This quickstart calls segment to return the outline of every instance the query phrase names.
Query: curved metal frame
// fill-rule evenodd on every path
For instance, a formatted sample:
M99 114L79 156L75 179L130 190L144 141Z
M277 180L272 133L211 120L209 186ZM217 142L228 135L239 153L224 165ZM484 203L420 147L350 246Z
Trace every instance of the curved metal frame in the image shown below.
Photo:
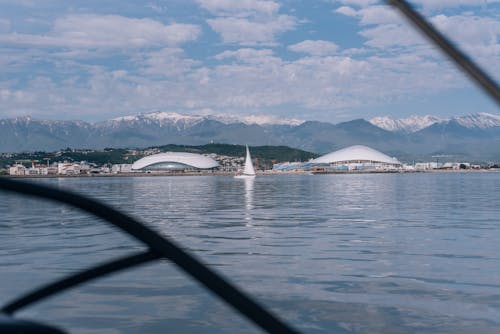
M1 308L0 312L11 315L18 310L47 297L86 282L127 268L158 259L163 257L150 251L145 252L136 254L116 259L94 267L81 271L62 279L38 288L11 302Z
M1 309L6 313L11 314L21 308L73 286L109 273L162 257L170 260L188 274L264 330L270 333L299 333L294 328L285 323L211 269L204 265L195 257L182 249L176 243L163 237L133 218L109 206L84 196L50 187L4 178L0 178L0 189L60 202L76 207L103 219L142 242L150 248L149 252L138 254L110 262L61 280L36 290L6 305Z

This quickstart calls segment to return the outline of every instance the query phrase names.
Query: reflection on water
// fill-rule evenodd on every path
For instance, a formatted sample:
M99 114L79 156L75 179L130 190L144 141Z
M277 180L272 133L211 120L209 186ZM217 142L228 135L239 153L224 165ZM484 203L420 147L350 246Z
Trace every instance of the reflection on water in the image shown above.
M255 178L246 178L242 180L244 180L245 194L245 220L247 224L245 225L249 226L252 226L252 221L253 199L253 190L254 186Z
M500 174L494 173L440 174L316 175L265 176L242 180L226 177L69 178L34 180L84 193L102 200L139 218L164 235L178 241L201 258L306 333L413 333L496 333L500 331L500 271L498 251L500 232L498 213ZM256 329L181 273L166 260L98 281L30 308L21 314L59 324L75 333L163 333L167 331L187 333L259 333ZM77 210L61 205L0 193L0 300L5 301L33 286L106 259L126 254L144 248L140 244Z

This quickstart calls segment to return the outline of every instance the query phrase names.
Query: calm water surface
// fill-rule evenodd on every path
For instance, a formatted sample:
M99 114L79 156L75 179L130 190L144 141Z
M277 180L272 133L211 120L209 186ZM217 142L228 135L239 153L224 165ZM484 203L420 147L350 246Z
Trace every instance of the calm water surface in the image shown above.
M199 177L132 177L41 179L32 181L79 192L104 201L137 217L164 235L174 239L305 333L500 333L500 173L434 173L427 174L302 175L262 176L251 181L219 176ZM91 283L33 306L18 314L22 317L44 320L76 333L257 333L261 332L196 284L166 260L147 265ZM93 264L143 249L142 245L102 222L67 206L0 193L0 301L4 302L37 285Z

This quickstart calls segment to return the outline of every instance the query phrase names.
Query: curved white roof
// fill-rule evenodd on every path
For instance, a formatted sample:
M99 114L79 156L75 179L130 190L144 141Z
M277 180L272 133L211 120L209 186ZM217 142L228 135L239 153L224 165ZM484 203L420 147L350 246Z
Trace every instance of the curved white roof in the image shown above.
M172 162L184 164L190 166L201 169L207 169L214 168L219 166L218 162L211 158L198 154L182 152L165 152L144 157L135 162L132 166L132 170L137 170L142 169L151 165L166 162Z
M369 161L392 164L401 164L396 158L392 158L383 153L369 147L361 145L354 145L322 156L313 160L312 163L331 163L347 161Z

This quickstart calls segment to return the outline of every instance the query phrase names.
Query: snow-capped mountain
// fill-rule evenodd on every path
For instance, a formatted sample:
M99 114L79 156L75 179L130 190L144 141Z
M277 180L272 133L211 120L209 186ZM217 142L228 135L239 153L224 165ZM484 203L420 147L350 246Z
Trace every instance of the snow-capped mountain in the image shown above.
M439 124L451 122L455 122L461 126L469 129L476 128L483 129L500 126L500 116L486 113L479 113L463 116L459 116L448 118L440 118L435 116L427 115L423 116L415 115L402 119L396 119L390 116L375 117L370 120L370 123L383 129L391 132L414 133L426 128L434 124Z
M468 128L475 128L484 129L492 127L496 127L500 126L500 116L486 113L476 113L478 114L473 114L465 116L458 117L454 117L450 120L453 120L462 126Z
M243 123L249 125L253 124L262 125L285 125L296 126L302 124L304 121L296 119L288 119L282 118L272 115L233 115L216 113L210 110L204 110L198 115L186 115L173 112L168 112L160 111L130 116L124 116L103 122L108 124L130 122L156 122L160 124L173 124L178 125L179 128L185 128L196 125L205 120L214 120L226 124Z
M119 117L95 123L76 121L43 120L27 116L0 120L0 152L13 152L39 150L53 150L67 147L78 148L129 147L143 147L173 143L178 144L201 144L209 142L234 143L246 143L250 145L282 143L277 140L283 131L289 130L300 125L304 122L296 119L286 119L268 115L252 115L248 116L226 115L207 110L202 110L199 115L160 111Z
M169 126L177 129L178 130L184 130L196 125L203 121L204 117L200 116L184 115L173 112L165 112L157 111L159 112L146 113L144 114L123 116L94 124L100 128L108 128L106 127L116 128L125 126L150 125L157 125L161 127Z
M177 123L181 122L196 123L203 118L199 116L185 115L173 112L168 112L158 111L154 112L136 115L132 115L124 116L112 119L111 121L124 122L142 121L146 120L162 122L166 122Z
M414 116L403 119L396 119L389 117L379 117L368 121L361 119L335 124L322 122L293 120L264 115L252 116L223 115L212 112L201 112L196 115L185 115L178 113L157 111L157 112L121 117L97 123L74 121L43 120L27 117L0 120L0 152L13 152L43 150L50 151L68 147L97 149L106 147L123 148L139 148L170 144L197 145L209 143L246 144L253 146L266 145L284 145L319 153L325 153L356 144L367 145L404 161L428 159L434 155L444 153L457 159L477 161L500 161L500 116L483 113L445 119L432 116Z
M401 119L396 119L389 116L376 117L371 119L370 122L372 124L388 131L397 132L411 133L419 131L433 124L438 123L444 121L444 120L434 116L428 115L422 116L414 115L407 118Z
M282 118L272 115L255 115L241 116L237 116L218 114L214 114L206 116L207 118L215 120L225 124L239 123L243 123L249 125L253 124L260 125L283 125L296 126L305 122L303 120L293 119L288 119Z

